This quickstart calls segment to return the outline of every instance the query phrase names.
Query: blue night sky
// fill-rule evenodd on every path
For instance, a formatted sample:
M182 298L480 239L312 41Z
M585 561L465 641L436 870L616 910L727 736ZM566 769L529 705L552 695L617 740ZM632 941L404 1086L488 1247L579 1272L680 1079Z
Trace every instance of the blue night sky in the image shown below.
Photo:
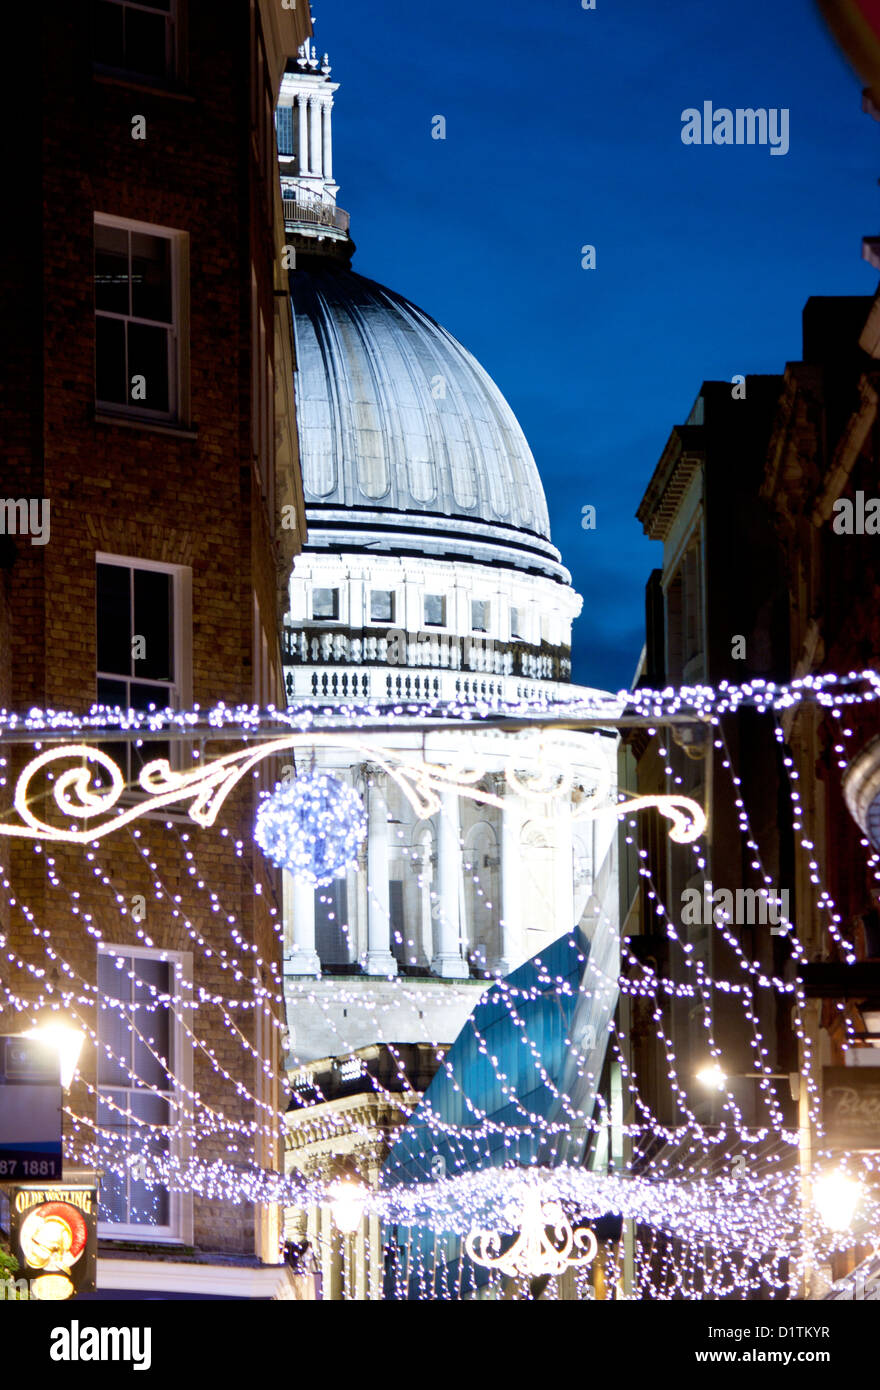
M596 11L584 11L579 0L447 0L443 5L402 0L314 0L316 48L329 52L339 90L334 111L334 171L358 248L353 268L411 298L458 337L486 367L510 402L531 444L547 493L553 537L585 603L574 633L574 679L614 689L629 685L644 638L644 585L662 550L644 538L634 513L672 427L684 421L703 380L780 371L800 354L800 311L810 294L873 294L877 275L861 260L860 237L878 231L876 124L861 112L860 87L808 0L740 0L739 4L597 0ZM681 112L708 99L717 107L790 108L790 151L773 157L767 147L691 147L681 144ZM580 248L589 242L597 247L597 269L582 270ZM597 530L580 529L582 506L597 506ZM431 118L446 116L447 140L431 139Z

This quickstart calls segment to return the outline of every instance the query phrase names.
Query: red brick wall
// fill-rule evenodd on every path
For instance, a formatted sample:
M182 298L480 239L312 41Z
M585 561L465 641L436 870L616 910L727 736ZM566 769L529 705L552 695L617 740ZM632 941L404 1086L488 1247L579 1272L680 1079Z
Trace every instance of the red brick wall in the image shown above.
M19 401L18 440L41 414L42 428L6 462L3 495L49 498L52 539L42 548L21 539L14 567L0 578L0 705L87 709L96 696L95 553L101 551L192 567L192 699L202 706L253 700L253 595L270 633L275 621L276 575L269 528L251 458L250 266L256 262L266 322L273 323L270 229L253 223L262 205L249 140L249 22L245 1L223 5L190 4L186 96L165 95L95 78L82 12L55 0L45 6L44 210L42 359L45 388ZM255 801L252 782L231 797L215 829L203 832L186 823L141 822L139 840L126 829L103 841L92 864L73 846L37 854L27 841L13 848L12 948L38 970L47 966L47 943L75 969L74 996L87 1000L96 978L96 945L81 916L87 909L105 941L123 945L142 941L128 911L134 893L147 897L147 918L139 927L157 947L194 951L197 984L210 993L252 1002L253 958L280 972L280 947L268 915L275 883L265 875L262 897L254 892L255 861L250 843ZM96 211L185 231L190 237L190 386L192 438L94 419L93 217ZM194 1087L207 1105L246 1124L255 1118L253 1102L237 1093L235 1082L254 1094L257 1064L235 1029L254 1044L254 1008L230 1010L235 1027L213 1005L194 1015L193 1026L215 1059L196 1049ZM254 1212L246 1206L200 1200L195 1203L195 1242L206 1249L254 1253ZM90 1044L70 1107L84 1116L94 1115L95 1050ZM225 1136L201 1144L202 1157L246 1164L255 1148L252 1137L229 1153ZM171 911L175 893L195 932L210 943L210 960ZM45 985L14 969L3 977L26 998ZM223 951L245 963L244 979L221 967ZM147 139L131 139L133 115L146 117ZM179 839L187 833L197 872L191 875ZM243 945L232 942L226 916L234 914ZM45 937L36 936L21 907L29 908ZM52 856L58 885L47 883L46 858ZM222 911L212 912L208 889L218 894ZM94 1008L73 1001L92 1025ZM221 1077L214 1062L232 1074L234 1083ZM138 848L149 847L150 870ZM167 890L156 898L155 879Z

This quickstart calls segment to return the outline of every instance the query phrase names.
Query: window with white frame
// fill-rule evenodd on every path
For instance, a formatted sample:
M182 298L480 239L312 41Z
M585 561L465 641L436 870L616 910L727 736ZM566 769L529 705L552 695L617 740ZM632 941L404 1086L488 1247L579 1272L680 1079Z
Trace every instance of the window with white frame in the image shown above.
M184 335L184 282L187 238L184 233L96 214L94 272L96 405L100 409L157 421L183 421L185 399L182 370Z
M370 622L394 623L395 596L393 591L373 589L370 594Z
M510 634L512 640L524 640L525 635L524 626L524 618L521 609L512 606L510 610Z
M471 605L471 626L473 631L485 632L488 631L490 622L490 605L488 601L480 600L472 600Z
M339 616L339 591L335 588L314 588L312 594L312 618L318 620L337 620Z
M274 405L274 374L270 339L263 312L260 306L256 270L252 264L251 271L251 402L253 455L262 495L265 500L271 530L274 526L275 502L275 428Z
M93 0L93 59L100 67L141 77L167 80L175 76L177 69L177 0Z
M98 956L98 1126L110 1144L115 1161L107 1165L100 1186L99 1234L108 1237L148 1236L155 1240L183 1239L188 1213L185 1198L147 1180L152 1162L183 1156L183 1133L187 1114L186 1093L191 1087L191 1052L180 1015L182 989L190 971L190 960L184 953L101 945Z
M446 601L445 596L427 593L424 597L424 626L445 626L446 620Z
M179 708L182 701L188 705L191 628L191 573L187 568L100 554L97 558L96 603L97 701L104 706L138 710ZM167 741L132 744L107 745L107 751L117 761L129 783L134 782L144 763L159 758L170 758L172 745Z

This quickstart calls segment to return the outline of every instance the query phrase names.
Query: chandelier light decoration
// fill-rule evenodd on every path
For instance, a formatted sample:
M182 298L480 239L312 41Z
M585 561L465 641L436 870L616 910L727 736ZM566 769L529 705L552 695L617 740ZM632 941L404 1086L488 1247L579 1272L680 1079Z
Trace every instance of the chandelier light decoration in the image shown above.
M356 864L359 849L367 834L367 819L362 800L356 791L331 775L313 770L299 775L289 782L280 784L264 799L257 813L254 837L264 854L278 867L289 871L293 877L316 887L327 885Z
M474 1263L513 1277L561 1276L566 1270L590 1265L599 1249L595 1235L587 1228L573 1229L559 1202L543 1200L538 1189L530 1188L523 1194L519 1211L514 1217L520 1229L512 1245L502 1252L503 1234L498 1230L471 1229L465 1240L465 1250Z

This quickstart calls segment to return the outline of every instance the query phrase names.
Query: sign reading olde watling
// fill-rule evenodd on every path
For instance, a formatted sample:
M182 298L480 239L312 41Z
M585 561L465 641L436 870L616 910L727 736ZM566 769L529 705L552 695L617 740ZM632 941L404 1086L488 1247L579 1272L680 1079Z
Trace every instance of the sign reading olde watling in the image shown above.
M41 1300L65 1300L77 1293L93 1291L96 1285L97 1209L97 1189L90 1185L58 1183L44 1186L34 1184L9 1189L10 1235L12 1250L19 1262L19 1274L28 1280L31 1296Z

